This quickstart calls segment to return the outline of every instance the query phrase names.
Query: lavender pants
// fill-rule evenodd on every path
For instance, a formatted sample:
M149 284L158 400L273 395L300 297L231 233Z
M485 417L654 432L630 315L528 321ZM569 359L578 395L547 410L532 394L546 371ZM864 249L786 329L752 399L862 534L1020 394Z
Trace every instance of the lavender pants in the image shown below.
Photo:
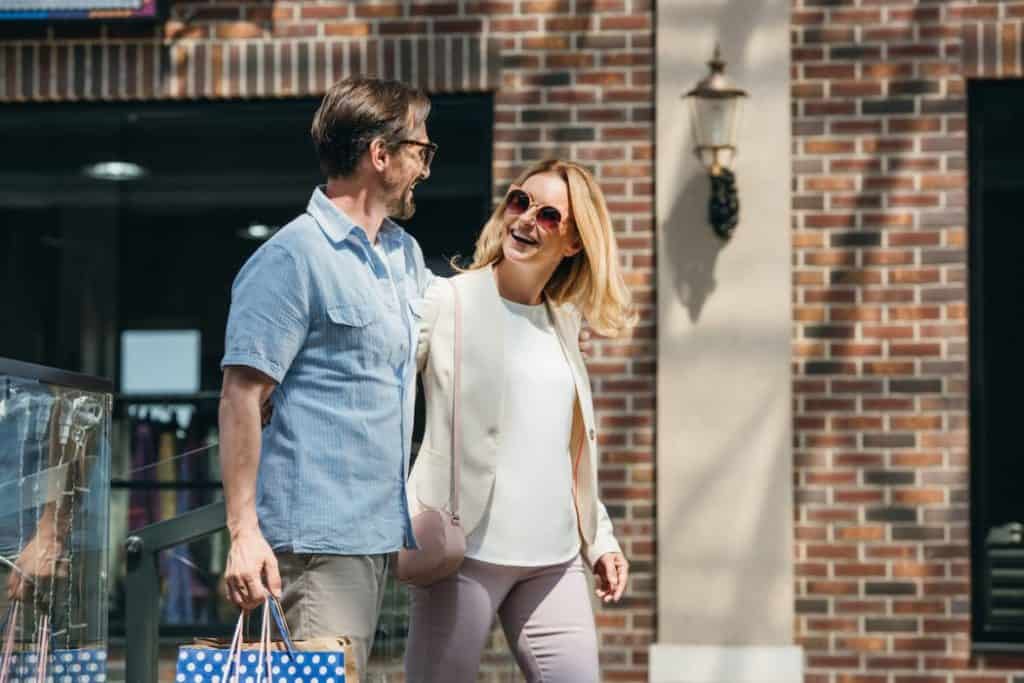
M491 564L467 558L457 574L428 587L411 589L411 624L405 659L407 683L472 683L476 681L482 655L496 614L520 668L529 683L596 683L599 679L596 631L583 561L578 557L566 563L541 567L514 567Z

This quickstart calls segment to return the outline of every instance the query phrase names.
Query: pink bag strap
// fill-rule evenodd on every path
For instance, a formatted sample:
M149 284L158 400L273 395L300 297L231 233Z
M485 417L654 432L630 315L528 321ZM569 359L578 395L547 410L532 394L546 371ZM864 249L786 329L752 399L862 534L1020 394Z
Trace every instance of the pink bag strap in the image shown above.
M267 681L272 681L271 651L270 606L270 598L264 604L260 642L258 654L256 683L262 683L264 672L267 676Z
M451 460L452 464L450 501L451 513L454 518L459 518L459 496L461 468L460 425L459 411L460 403L460 379L462 328L462 314L459 293L453 277L448 280L452 288L454 307L454 331L452 409L451 414L452 418L451 435L452 455Z
M37 664L36 683L46 683L49 658L50 624L48 614L44 614L41 619L36 647L37 653Z
M225 663L221 673L220 680L223 683L238 683L241 665L241 645L244 639L244 632L243 634L245 612L243 611L237 622L233 637L225 659Z

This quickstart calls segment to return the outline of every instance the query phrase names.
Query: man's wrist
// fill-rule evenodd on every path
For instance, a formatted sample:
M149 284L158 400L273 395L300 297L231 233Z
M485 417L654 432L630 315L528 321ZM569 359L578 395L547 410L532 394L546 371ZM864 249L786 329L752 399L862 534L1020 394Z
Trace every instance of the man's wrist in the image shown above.
M230 538L235 539L242 536L249 535L254 533L259 534L261 533L258 521L255 517L250 518L246 518L235 521L228 521L227 525Z
M55 544L59 542L60 536L52 524L41 524L37 528L35 536L36 541L41 544Z

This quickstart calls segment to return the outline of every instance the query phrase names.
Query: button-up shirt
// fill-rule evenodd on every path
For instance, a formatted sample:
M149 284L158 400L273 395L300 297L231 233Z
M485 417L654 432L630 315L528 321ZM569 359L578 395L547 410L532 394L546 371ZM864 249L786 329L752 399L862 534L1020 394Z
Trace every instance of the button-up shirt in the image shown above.
M242 365L257 369L279 384L272 394L273 418L263 431L256 503L261 529L275 552L334 554L376 554L414 546L405 492L415 402L415 370L411 302L421 297L431 277L417 242L396 224L386 219L378 233L387 265L362 228L356 225L317 188L304 214L288 224L257 250L239 272L233 286L222 366Z

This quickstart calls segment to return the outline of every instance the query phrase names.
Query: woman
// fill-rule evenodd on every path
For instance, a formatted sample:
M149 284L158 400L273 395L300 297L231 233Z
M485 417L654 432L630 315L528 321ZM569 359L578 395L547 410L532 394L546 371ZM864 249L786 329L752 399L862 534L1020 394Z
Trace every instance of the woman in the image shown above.
M455 285L460 303L462 324L458 424L461 459L460 519L467 536L467 556L458 573L425 588L412 588L411 626L405 661L409 683L473 682L496 613L521 669L529 681L586 683L599 680L597 640L583 565L595 572L597 595L606 602L619 600L625 588L629 566L615 538L607 512L598 499L596 433L589 381L577 342L582 317L599 333L613 336L633 326L628 294L620 273L612 226L602 193L586 169L567 161L545 161L531 168L513 185L482 231L469 269L449 281L435 281L416 312L421 326L417 353L427 398L427 430L408 486L412 510L447 507L450 496L455 316Z

